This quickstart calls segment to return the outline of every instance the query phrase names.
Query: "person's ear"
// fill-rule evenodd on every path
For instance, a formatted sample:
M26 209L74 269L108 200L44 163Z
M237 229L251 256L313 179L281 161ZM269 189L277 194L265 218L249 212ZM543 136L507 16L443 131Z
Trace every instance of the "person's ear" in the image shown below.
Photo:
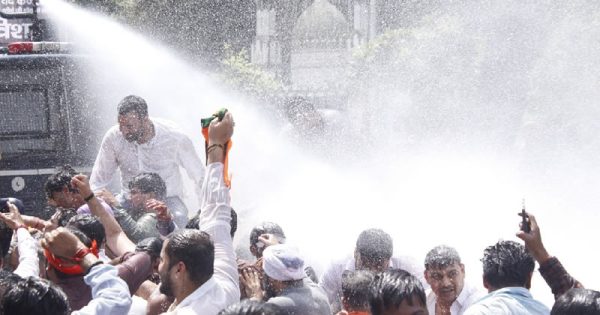
M182 275L186 272L186 268L185 264L181 261L179 261L175 267L176 274L178 275Z
M256 245L250 245L250 249L249 247L251 253L254 257L258 257L258 247L257 249Z

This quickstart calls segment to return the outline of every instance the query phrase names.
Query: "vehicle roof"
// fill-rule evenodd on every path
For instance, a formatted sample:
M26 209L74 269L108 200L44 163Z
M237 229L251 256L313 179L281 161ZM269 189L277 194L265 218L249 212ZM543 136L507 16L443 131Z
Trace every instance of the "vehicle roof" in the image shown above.
M66 54L24 54L14 55L0 54L0 69L14 69L34 67L44 67L42 66L50 67L65 64L78 59L82 59L83 55Z

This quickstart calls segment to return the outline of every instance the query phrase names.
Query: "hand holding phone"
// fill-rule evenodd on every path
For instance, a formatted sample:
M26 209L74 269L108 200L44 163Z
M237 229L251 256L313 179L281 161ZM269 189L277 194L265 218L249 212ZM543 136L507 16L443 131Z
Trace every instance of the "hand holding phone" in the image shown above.
M523 199L523 203L522 210L518 215L522 217L522 220L520 226L521 230L526 233L530 233L531 231L531 224L529 219L529 215L526 213L525 208L525 203Z

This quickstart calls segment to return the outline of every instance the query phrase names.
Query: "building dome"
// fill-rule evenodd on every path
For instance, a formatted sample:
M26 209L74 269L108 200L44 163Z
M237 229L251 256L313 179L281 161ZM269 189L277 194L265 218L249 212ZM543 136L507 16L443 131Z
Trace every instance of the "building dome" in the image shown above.
M293 48L346 48L349 35L349 26L345 17L333 4L326 0L315 0L300 16L296 22L293 32Z

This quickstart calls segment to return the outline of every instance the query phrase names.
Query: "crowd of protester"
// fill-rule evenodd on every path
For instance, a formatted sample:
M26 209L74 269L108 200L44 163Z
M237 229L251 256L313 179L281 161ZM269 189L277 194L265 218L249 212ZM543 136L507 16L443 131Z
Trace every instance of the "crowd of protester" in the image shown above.
M600 314L600 292L587 289L567 272L558 259L546 251L535 216L528 214L526 223L530 228L520 230L516 235L524 242L500 241L483 249L483 286L466 282L464 265L457 250L447 245L436 246L418 263L416 258L394 255L392 236L380 229L366 229L358 235L352 258L333 262L318 276L297 248L287 242L283 229L274 222L262 222L250 231L250 251L255 259L246 261L236 258L233 243L238 218L230 203L227 157L234 128L233 115L227 111L216 114L206 122L206 165L193 165L198 159L190 152L188 138L149 119L145 100L129 95L119 105L119 125L108 133L96 162L103 169L92 171L92 179L103 184L95 187L87 177L68 166L60 167L46 182L45 193L55 212L47 218L22 215L24 205L19 199L2 198L0 223L0 314L147 314L260 315L281 314L304 315L490 314ZM163 174L173 170L184 165L190 176L197 181L200 210L188 220L186 207L181 205L179 175ZM551 309L537 300L529 291L535 264L556 299ZM114 194L104 185L118 167L125 170L123 190ZM166 135L172 146L169 150L152 150ZM169 165L153 161L170 154ZM184 157L177 154L178 147L185 151ZM121 155L140 154L126 157L124 165ZM170 183L178 186L175 190L169 188Z

